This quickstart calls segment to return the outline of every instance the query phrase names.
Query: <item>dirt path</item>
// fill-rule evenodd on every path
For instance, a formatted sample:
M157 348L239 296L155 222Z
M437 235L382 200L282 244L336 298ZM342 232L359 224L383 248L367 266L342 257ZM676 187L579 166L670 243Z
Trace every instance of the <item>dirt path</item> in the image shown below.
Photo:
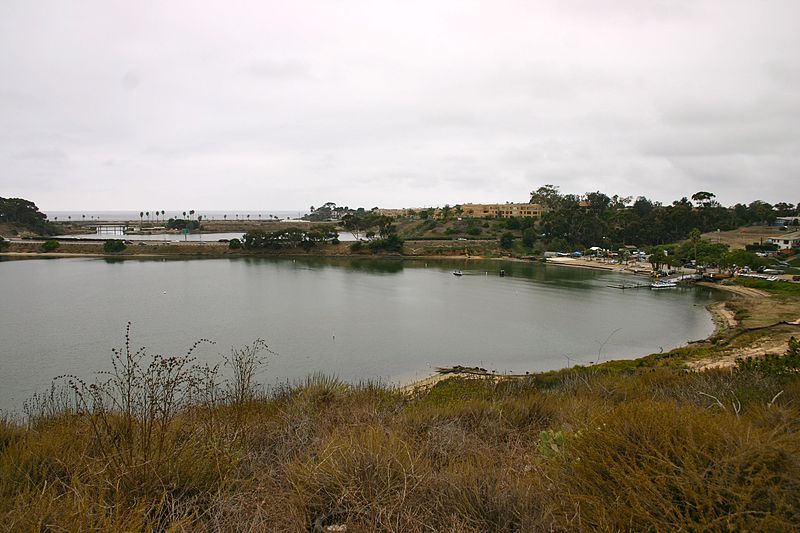
M769 293L758 289L745 287L736 285L726 285L709 282L697 282L696 285L713 288L736 294L744 297L761 298L770 297Z
M731 348L722 352L718 355L694 361L687 362L687 366L692 370L699 371L718 368L729 368L735 366L736 359L751 357L762 357L766 355L780 355L785 353L787 349L787 340L781 337L762 337L751 343L746 346Z

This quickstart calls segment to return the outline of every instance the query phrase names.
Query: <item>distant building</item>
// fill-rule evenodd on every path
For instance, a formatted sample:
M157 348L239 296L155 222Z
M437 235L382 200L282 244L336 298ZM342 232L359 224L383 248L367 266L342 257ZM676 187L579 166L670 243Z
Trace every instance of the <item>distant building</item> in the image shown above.
M787 233L783 235L772 237L768 239L770 243L778 245L779 249L785 249L800 248L800 231L794 231L796 232Z
M377 211L378 214L382 216L395 217L407 217L420 211L415 209L409 208L394 209L384 208L379 208Z
M777 217L772 225L777 226L782 226L786 227L791 226L796 226L800 225L800 216L795 216L791 217Z
M465 204L461 205L462 211L464 216L478 218L504 218L515 217L540 219L546 210L544 207L538 204L524 203L506 203L504 204Z
M487 204L473 204L469 203L460 205L460 212L453 205L450 209L450 215L454 217L481 218L504 218L515 217L540 219L546 209L539 204L521 203ZM378 214L393 217L413 217L426 210L426 208L408 208L398 209L378 208ZM439 219L443 217L442 208L434 208L433 217Z

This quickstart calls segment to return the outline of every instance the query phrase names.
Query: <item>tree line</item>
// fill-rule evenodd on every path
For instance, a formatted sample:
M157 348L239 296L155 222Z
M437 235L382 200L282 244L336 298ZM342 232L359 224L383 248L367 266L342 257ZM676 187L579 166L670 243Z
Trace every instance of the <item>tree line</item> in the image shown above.
M582 197L570 194L561 194L557 186L545 185L532 193L530 202L540 204L548 208L538 225L539 236L548 243L567 248L580 248L594 245L609 248L627 244L639 246L656 245L679 241L688 238L691 231L696 228L702 233L719 230L731 230L744 225L773 223L778 216L796 216L799 207L789 203L772 204L758 200L749 203L725 207L720 204L713 193L705 191L696 192L691 198L684 197L666 205L639 195L635 200L631 197L609 196L601 192L591 192Z
M272 232L268 232L261 230L253 230L244 234L241 240L233 239L230 244L231 248L243 247L250 250L266 249L295 248L299 247L308 250L320 244L338 244L338 233L325 226L318 226L306 230L294 227Z

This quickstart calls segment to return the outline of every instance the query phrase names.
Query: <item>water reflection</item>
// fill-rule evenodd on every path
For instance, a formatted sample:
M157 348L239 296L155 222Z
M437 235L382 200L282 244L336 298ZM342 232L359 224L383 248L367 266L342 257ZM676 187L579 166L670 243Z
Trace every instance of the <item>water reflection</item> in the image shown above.
M545 370L565 366L567 362L595 361L600 346L605 358L623 358L647 354L709 335L713 326L703 306L718 296L703 288L674 291L620 290L607 287L633 279L616 273L509 261L296 257L196 259L158 258L84 258L1 262L0 273L0 408L17 405L34 390L44 388L52 376L67 373L85 375L107 366L111 346L118 346L126 321L134 322L135 343L163 353L180 353L199 338L211 338L219 344L197 357L212 363L231 347L264 337L279 355L270 360L265 381L299 378L315 371L347 379L412 379L428 373L430 367L458 364L518 372ZM454 268L464 271L462 278L451 275Z

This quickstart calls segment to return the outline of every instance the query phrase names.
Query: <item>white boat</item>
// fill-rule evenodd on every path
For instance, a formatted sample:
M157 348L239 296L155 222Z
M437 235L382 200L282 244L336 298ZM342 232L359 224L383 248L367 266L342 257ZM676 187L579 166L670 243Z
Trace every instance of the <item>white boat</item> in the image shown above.
M658 289L675 288L678 286L676 282L672 281L656 281L650 284L650 289Z
M460 270L455 270L451 273L456 276L462 276L463 274L464 273Z

